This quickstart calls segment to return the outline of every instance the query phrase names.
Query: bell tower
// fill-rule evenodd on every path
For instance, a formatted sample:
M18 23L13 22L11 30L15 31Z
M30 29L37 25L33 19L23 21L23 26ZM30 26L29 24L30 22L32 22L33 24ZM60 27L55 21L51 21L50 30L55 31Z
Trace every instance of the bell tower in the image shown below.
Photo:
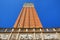
M34 4L30 3L26 3L22 6L24 7L22 8L20 13L14 25L14 28L0 28L0 40L60 40L60 28L43 28L42 24L41 23L35 8L34 9Z
M34 9L34 4L32 3L25 3L23 6L23 7L16 21L14 25L14 28L42 28L42 25L40 21L37 13L35 7Z

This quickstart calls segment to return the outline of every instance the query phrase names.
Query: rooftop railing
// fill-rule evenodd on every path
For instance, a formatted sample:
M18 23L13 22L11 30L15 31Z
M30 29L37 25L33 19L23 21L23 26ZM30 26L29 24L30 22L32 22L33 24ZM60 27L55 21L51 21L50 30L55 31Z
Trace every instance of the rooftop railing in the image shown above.
M60 32L60 28L0 28L0 33L7 32L12 32L13 29L13 32L56 32ZM20 30L21 31L19 31L19 30Z

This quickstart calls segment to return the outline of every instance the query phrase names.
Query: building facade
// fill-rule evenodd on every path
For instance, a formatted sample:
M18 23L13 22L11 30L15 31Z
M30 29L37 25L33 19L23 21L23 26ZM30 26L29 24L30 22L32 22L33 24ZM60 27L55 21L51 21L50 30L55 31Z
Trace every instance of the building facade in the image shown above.
M18 28L14 29L15 28L11 29L13 28L4 29L0 28L0 40L60 40L60 28L56 28L48 29L44 29L44 31L43 33L43 29L38 29L40 28L36 29L37 28L31 29L30 28L28 29L23 28L25 29L22 28Z
M23 6L23 7L14 25L14 28L0 28L0 40L60 40L60 28L43 28L43 27L38 16L33 4L31 3L25 3Z

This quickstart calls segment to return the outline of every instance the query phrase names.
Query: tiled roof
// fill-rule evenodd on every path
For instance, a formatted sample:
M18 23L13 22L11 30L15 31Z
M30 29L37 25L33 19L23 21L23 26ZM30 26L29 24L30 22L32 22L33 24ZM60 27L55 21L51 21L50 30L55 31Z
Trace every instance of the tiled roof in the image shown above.
M42 25L40 21L36 11L33 4L31 3L25 3L23 6L23 7L16 21L14 25L14 28L42 28Z

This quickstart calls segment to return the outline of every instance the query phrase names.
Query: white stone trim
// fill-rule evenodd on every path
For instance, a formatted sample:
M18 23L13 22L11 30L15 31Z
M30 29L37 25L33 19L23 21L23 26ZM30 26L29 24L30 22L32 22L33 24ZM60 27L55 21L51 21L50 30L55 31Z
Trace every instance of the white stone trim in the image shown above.
M53 31L56 31L55 27L54 29L53 27Z
M5 29L5 33L7 30L8 29Z
M42 29L39 30L42 31Z
M49 29L45 29L48 31L49 31Z
M22 6L25 7L34 7L33 3L26 3Z

